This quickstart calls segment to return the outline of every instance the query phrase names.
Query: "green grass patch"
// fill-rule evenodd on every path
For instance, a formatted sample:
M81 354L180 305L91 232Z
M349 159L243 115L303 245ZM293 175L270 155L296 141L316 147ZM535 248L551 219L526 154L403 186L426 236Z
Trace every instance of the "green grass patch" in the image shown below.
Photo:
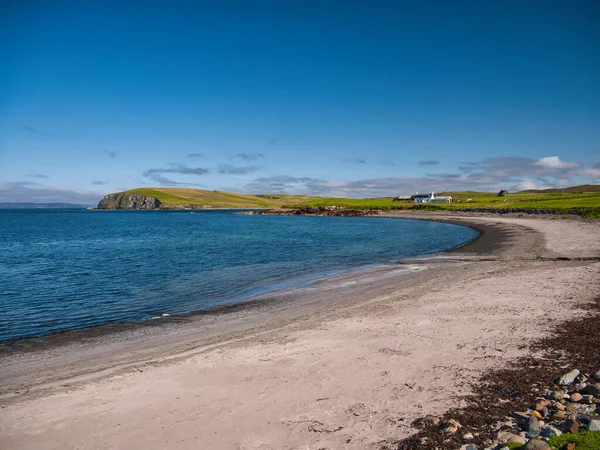
M267 208L280 207L286 204L294 204L301 201L306 202L317 197L278 195L255 195L241 194L219 191L212 191L182 188L138 188L126 192L154 197L161 201L164 205L189 205L199 207L203 206L207 207L224 208Z
M600 450L600 431L581 431L576 434L566 433L560 436L553 436L548 442L551 447L558 450L566 449L569 443L575 443L577 450Z
M519 449L524 447L524 444L523 444L516 442L508 442L502 445L504 446L502 447L506 447L510 449L510 450Z
M376 209L384 211L395 210L438 211L451 210L492 210L505 209L528 213L539 213L541 209L546 213L578 215L588 219L600 219L600 193L579 193L521 194L504 197L498 197L489 193L473 192L468 191L463 193L457 192L443 193L452 196L455 202L448 204L419 204L408 202L395 202L390 198L360 199L336 198L319 198L306 202L300 202L284 205L291 208L302 206L336 206L351 209Z

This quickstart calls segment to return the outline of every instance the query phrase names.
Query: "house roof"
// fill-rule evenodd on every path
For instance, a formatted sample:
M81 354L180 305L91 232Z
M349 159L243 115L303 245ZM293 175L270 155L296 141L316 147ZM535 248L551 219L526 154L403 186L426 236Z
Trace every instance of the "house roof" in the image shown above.
M415 194L410 197L412 198L428 198L432 196L432 194L430 193L426 194Z

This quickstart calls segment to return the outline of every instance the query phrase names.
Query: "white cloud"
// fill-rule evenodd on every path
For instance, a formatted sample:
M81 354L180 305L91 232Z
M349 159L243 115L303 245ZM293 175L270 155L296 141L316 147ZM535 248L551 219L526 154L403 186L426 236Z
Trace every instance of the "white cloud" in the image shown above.
M540 186L530 179L523 179L518 185L517 187L519 191L530 190L542 189L544 188Z
M600 168L592 168L590 169L584 169L580 171L579 175L583 177L595 179L596 182L600 182Z
M545 157L540 159L534 163L537 167L538 166L549 169L571 169L576 168L581 166L581 163L577 162L569 162L563 161L557 156L551 156L549 157Z
M0 202L22 202L45 203L72 203L88 205L95 205L107 193L102 191L77 189L61 186L48 186L26 181L24 182L0 182Z

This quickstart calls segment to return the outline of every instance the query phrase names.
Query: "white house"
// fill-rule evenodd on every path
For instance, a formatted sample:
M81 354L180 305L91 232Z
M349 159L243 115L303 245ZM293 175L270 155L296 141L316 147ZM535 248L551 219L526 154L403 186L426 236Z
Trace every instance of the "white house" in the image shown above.
M435 196L433 192L430 194L420 194L417 192L416 194L411 196L410 200L413 202L418 203L429 203Z
M448 196L435 196L434 192L427 194L420 194L417 192L416 194L411 196L410 200L416 203L452 203L452 197Z

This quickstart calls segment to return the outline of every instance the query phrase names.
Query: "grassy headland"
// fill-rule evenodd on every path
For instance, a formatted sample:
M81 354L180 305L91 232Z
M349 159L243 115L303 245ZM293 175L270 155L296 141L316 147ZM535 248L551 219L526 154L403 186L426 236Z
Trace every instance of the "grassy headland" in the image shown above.
M216 208L271 208L298 203L310 201L315 197L287 195L252 195L233 193L221 191L212 191L182 188L140 188L127 191L125 193L136 193L145 196L157 198L163 204L168 206L185 205L192 205Z

